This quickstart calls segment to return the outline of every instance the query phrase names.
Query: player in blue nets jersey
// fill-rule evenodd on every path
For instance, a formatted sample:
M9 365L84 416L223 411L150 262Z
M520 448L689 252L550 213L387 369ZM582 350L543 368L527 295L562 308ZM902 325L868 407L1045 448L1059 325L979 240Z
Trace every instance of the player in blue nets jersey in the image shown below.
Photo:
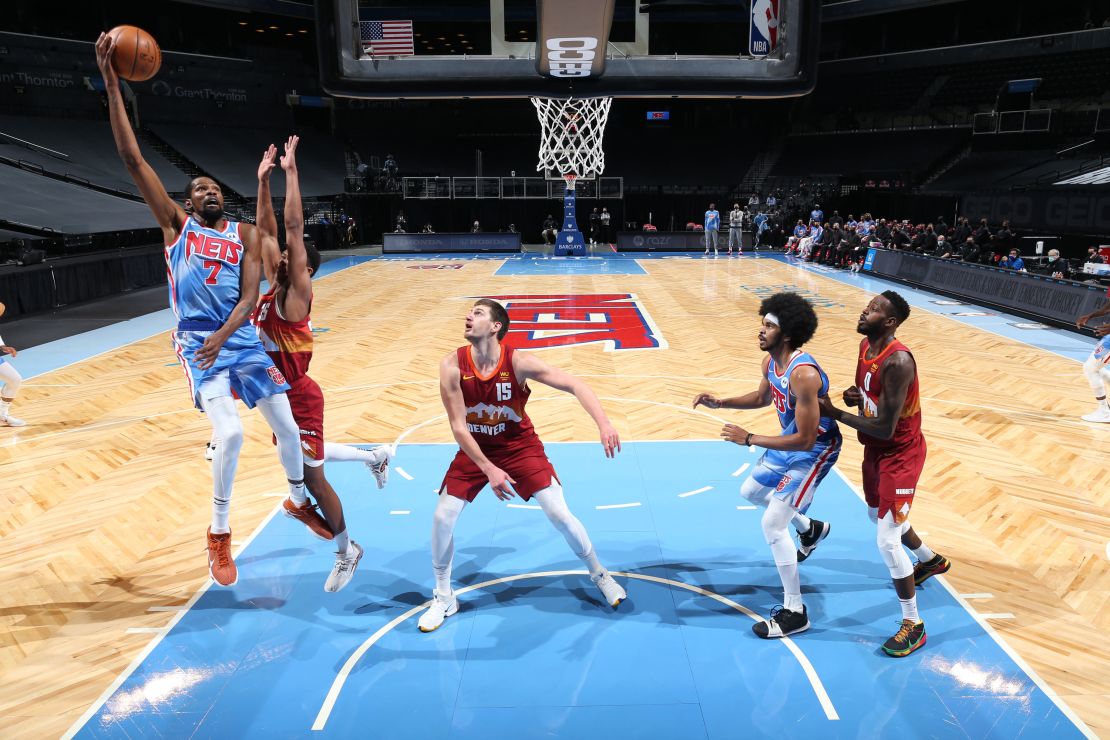
M842 436L834 420L821 416L818 399L828 394L829 379L811 355L799 349L814 335L818 321L811 303L795 293L783 292L763 300L758 313L763 317L758 339L760 349L766 352L759 389L740 396L724 398L701 392L693 402L710 408L749 409L775 405L781 429L780 435L758 435L732 424L725 424L720 436L735 444L761 447L766 450L741 488L741 495L764 509L761 525L784 587L784 605L771 611L769 620L752 625L756 635L763 638L779 638L809 629L810 623L801 595L798 563L806 560L831 529L830 524L805 516L817 487L836 462L842 445ZM800 545L796 550L788 528L791 523L798 532Z
M156 173L144 160L129 121L112 63L116 41L102 33L96 43L96 60L105 83L111 127L118 152L163 232L171 305L179 322L173 335L173 348L185 372L192 402L204 411L221 443L215 452L212 471L214 480L212 522L207 537L209 569L214 582L227 587L237 582L237 570L231 553L230 498L243 435L233 393L249 407L258 407L278 440L279 457L289 480L289 498L299 506L306 502L299 435L285 392L290 387L265 352L249 319L257 300L261 270L259 237L254 225L237 223L225 217L220 186L208 176L190 179L185 196L190 214L170 198Z

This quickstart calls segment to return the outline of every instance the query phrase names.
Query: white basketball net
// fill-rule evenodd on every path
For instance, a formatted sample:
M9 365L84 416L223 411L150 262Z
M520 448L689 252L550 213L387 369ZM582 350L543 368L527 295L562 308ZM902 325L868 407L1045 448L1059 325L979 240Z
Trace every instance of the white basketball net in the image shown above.
M532 101L537 111L541 127L538 171L554 170L561 175L573 174L579 177L596 177L604 171L605 163L602 142L612 98L560 99L532 97Z

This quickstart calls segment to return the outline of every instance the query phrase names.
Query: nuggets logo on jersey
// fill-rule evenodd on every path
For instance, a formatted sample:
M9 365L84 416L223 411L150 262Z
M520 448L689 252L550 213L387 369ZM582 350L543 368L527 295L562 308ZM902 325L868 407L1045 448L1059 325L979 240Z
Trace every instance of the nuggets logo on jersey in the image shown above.
M606 350L666 349L667 343L636 294L631 293L606 294L506 295L485 296L503 304L509 315L511 327L503 343L520 349L533 350L601 342Z

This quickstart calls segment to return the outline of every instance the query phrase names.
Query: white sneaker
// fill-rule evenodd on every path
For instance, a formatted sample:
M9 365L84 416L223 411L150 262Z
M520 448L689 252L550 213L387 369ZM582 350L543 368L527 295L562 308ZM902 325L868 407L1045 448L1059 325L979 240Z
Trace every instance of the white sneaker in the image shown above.
M364 463L368 468L375 479L379 489L383 489L387 483L389 475L389 469L390 455L388 446L382 445L370 451L374 459Z
M352 579L364 551L355 541L351 540L346 555L337 553L335 564L324 586L325 592L337 592L343 589Z
M0 417L0 426L17 427L21 427L26 425L25 421L9 415L8 416Z
M1110 423L1110 407L1108 407L1104 404L1101 404L1097 410L1089 414L1082 416L1082 420L1089 422L1102 423Z
M216 445L210 442L206 443L205 458L206 461L211 461L214 459L214 455L216 447Z
M446 618L455 614L458 610L458 602L453 592L445 597L435 590L431 606L421 616L418 622L418 627L421 632L429 633L438 629Z
M618 607L621 602L628 597L624 588L618 584L608 571L604 571L596 576L591 576L591 579L602 593L607 603L614 608Z

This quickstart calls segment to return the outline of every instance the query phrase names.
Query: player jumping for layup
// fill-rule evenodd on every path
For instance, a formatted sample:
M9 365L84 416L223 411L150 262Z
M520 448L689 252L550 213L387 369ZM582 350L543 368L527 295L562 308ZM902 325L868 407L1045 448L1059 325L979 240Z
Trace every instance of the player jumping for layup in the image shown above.
M265 349L290 385L288 396L300 433L306 485L323 510L326 522L308 500L299 506L289 499L284 500L284 513L303 522L316 535L335 542L337 549L335 564L324 586L327 592L337 592L349 583L363 554L362 548L349 537L341 501L324 474L325 448L323 395L318 384L307 374L314 350L310 312L312 301L311 275L320 267L320 252L305 245L301 197L295 156L299 137L288 138L280 164L286 175L285 224L287 249L283 254L277 241L277 226L269 190L269 175L274 166L275 146L268 147L258 171L259 183L257 221L262 237L263 262L271 289L260 299L254 320ZM379 467L373 469L381 487L386 482L388 455L383 447L374 452L381 458Z
M446 356L440 366L440 391L453 434L460 447L441 485L433 522L432 551L436 585L431 607L419 619L419 630L431 633L459 608L451 586L454 527L463 508L476 497L487 481L497 498L507 500L518 494L524 500L534 499L584 564L609 605L615 608L627 597L625 591L599 562L585 528L567 507L559 480L524 408L531 392L529 379L574 395L597 424L606 456L613 457L620 449L620 439L592 390L581 380L530 355L500 344L509 329L509 317L502 304L482 298L468 311L464 336L469 343Z
M760 349L766 352L759 389L742 396L722 399L704 392L695 397L694 407L749 409L775 404L781 428L780 436L756 435L736 425L726 424L720 435L735 444L762 447L766 450L741 488L741 495L765 510L761 524L784 588L784 608L772 610L769 620L752 625L756 635L763 638L780 638L809 629L810 623L801 595L798 563L805 560L830 531L830 524L805 516L818 486L837 461L842 444L842 436L835 422L819 413L818 397L828 394L829 380L812 356L800 349L813 335L819 322L811 304L798 294L785 292L766 298L759 308L762 324L758 339ZM798 532L801 545L796 551L788 527L791 523Z
M297 506L305 502L299 435L285 392L289 387L264 350L253 327L247 322L257 302L261 267L259 237L255 227L226 219L220 186L207 176L190 180L186 194L191 210L189 215L169 197L161 181L143 157L127 117L112 59L116 41L102 33L96 43L96 60L105 83L111 127L120 156L163 232L171 305L179 322L172 341L188 380L193 403L205 412L220 443L213 461L213 520L207 536L209 567L213 580L226 587L237 582L237 570L231 553L230 500L243 434L233 392L249 407L257 405L277 438L279 456L289 482L289 496Z
M926 444L921 431L921 408L916 364L908 348L894 336L909 315L910 309L904 298L894 291L887 291L872 299L859 318L856 330L866 338L861 341L854 387L844 390L843 399L847 406L859 407L859 415L851 415L835 407L829 398L821 398L822 412L857 430L860 443L864 445L863 486L870 519L877 524L876 542L883 560L890 572L902 609L902 621L898 632L883 644L883 650L893 657L904 657L926 644L925 625L918 615L915 588L930 577L949 571L950 562L924 544L909 524L908 517L926 455ZM902 545L913 551L919 562L912 565Z

